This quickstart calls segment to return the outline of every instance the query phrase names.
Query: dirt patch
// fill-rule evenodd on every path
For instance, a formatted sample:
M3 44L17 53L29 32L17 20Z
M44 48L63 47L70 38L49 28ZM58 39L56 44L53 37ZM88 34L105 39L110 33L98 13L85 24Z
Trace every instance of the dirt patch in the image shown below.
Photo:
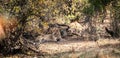
M101 47L99 46L102 46L110 44L110 45L115 44L120 44L120 41L119 40L107 39L103 39L101 40L96 41L98 42L92 41L66 41L60 42L56 42L52 43L54 42L49 42L41 44L39 48L39 50L41 50L43 52L50 54L54 54L59 53L72 51L73 52L85 50L92 48L96 48L96 49Z
M120 56L120 41L116 39L117 40L113 39L103 39L101 40L96 41L98 42L92 41L70 41L54 42L48 42L41 44L40 43L39 50L45 54L41 56L42 55L33 55L29 54L27 55L23 54L19 54L7 56L5 57L15 57L13 58L18 57L27 58L25 57L29 58L27 57L31 58L35 57L42 58L119 58Z

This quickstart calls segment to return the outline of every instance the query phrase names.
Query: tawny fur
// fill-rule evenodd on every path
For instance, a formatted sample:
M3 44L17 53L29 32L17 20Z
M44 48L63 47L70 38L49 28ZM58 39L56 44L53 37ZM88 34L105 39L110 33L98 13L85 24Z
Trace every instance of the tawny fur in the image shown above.
M6 38L9 32L13 31L13 30L17 25L17 20L15 19L7 19L3 16L0 16L0 41L1 41Z

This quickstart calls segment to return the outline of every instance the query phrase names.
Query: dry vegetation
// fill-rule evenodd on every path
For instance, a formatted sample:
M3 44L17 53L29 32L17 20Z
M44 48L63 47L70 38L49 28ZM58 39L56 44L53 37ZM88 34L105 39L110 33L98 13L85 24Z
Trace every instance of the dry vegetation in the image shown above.
M94 1L88 0L1 0L0 3L0 53L0 58L4 57L21 58L31 58L35 57L42 58L119 58L120 56L120 19L120 0L92 0Z

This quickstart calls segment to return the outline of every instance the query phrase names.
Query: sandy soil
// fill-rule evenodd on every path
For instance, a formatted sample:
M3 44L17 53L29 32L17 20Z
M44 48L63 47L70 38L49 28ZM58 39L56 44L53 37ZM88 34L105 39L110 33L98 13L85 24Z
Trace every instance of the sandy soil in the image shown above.
M92 41L69 41L55 42L50 42L44 43L40 45L39 50L45 53L50 54L55 54L65 52L74 52L86 50L91 49L95 49L93 48L97 49L103 46L108 45L120 44L120 42L117 38L116 40L114 39L102 39L100 40L96 41L98 42Z
M77 40L73 41L69 41L53 42L47 42L39 45L39 49L38 50L44 54L44 56L36 55L38 54L33 54L33 55L28 53L28 55L24 54L18 54L6 56L0 56L0 58L7 57L5 58L10 58L8 57L13 58L119 58L120 56L120 48L119 50L120 46L120 40L116 39L103 39L99 40L97 42L93 41L79 41L81 40L75 41Z

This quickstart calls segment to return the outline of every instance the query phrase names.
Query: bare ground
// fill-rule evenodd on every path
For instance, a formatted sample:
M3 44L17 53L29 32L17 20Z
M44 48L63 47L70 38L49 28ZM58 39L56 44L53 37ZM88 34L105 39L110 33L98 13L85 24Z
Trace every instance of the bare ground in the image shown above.
M39 50L48 54L55 54L65 52L73 52L86 50L91 49L98 49L106 45L109 45L120 44L120 42L117 38L116 40L112 39L102 39L100 40L96 41L98 42L92 41L78 41L80 40L76 41L70 41L56 42L50 42L44 43L40 45Z
M41 58L119 58L120 56L120 40L118 39L102 39L95 42L96 41L81 41L79 40L75 41L77 40L73 41L69 41L53 42L47 42L39 45L39 49L38 50L42 52L44 55L45 56L33 55L32 55L28 53L27 55L23 54L18 54L6 56L4 57L10 58L8 57L15 58L34 58L32 57ZM3 57L5 56L0 56L0 58Z

